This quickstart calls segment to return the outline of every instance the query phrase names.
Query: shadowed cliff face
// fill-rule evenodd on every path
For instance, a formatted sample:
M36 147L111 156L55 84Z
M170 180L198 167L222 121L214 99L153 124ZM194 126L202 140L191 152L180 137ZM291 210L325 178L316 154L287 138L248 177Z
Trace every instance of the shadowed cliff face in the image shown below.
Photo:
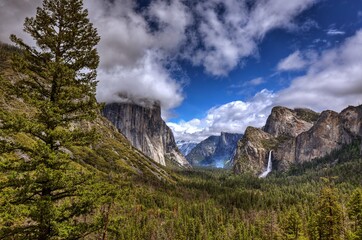
M142 106L132 103L113 103L111 104L107 104L103 110L103 115L113 123L122 134L130 141L132 145L157 162L162 165L166 166L166 158L177 163L182 166L188 167L189 164L179 151L176 145L172 132L161 117L161 111L159 103L149 103L146 105Z
M349 144L356 138L362 137L362 105L355 107L351 106L345 109L339 114L333 111L324 111L320 115L308 109L297 109L293 110L282 107L274 107L263 130L257 129L252 131L248 128L244 137L238 144L237 153L234 159L234 172L238 173L249 172L256 173L260 172L260 163L264 158L264 165L266 160L266 154L269 150L273 150L273 160L276 164L278 170L286 170L292 163L301 163L325 156L334 150L339 149L345 144Z

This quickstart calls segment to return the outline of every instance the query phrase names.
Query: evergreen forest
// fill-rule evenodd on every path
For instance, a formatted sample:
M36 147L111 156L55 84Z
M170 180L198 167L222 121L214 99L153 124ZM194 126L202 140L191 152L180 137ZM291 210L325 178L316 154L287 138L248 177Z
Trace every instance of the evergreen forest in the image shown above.
M163 167L140 153L100 115L101 104L97 103L95 96L99 58L96 47L100 39L95 28L89 21L81 0L44 0L43 6L37 10L36 16L25 20L24 29L37 42L37 47L30 46L13 34L11 38L15 45L0 44L0 239L36 239L40 240L61 239L136 239L194 240L261 239L309 239L313 240L362 239L362 172L361 139L357 139L352 143L323 157L304 164L293 165L287 172L273 172L264 179L249 175L235 175L228 169Z

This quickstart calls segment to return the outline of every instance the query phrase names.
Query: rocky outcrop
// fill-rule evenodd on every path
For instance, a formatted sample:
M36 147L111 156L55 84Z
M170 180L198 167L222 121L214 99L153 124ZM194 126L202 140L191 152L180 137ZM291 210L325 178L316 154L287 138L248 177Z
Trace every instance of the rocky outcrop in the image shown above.
M238 143L233 161L233 169L235 173L252 173L254 174L261 173L265 167L267 160L267 155L271 147L275 144L275 140L273 136L260 129L248 126L243 137Z
M294 109L294 110L284 107L278 106L273 108L267 120L266 124L262 129L258 129L250 127L247 128L243 140L239 141L238 146L234 160L234 172L238 173L249 172L256 174L261 173L267 164L268 154L270 150L273 150L273 159L274 165L284 169L286 168L294 161L295 151L290 149L295 149L295 143L294 138L299 135L299 134L308 130L313 126L314 121L318 118L319 114L309 109ZM279 161L279 159L283 159L283 161Z
M191 151L186 157L187 159L192 165L199 166L225 167L229 161L233 158L238 140L242 137L242 134L226 133L222 132L220 136L211 136L198 144Z
M190 165L179 151L176 145L174 137L171 130L166 124L161 117L161 109L159 103L155 102L145 102L142 106L134 103L126 102L124 103L114 103L106 105L103 110L103 115L114 124L117 128L131 143L135 147L141 151L147 156L162 165L166 166L167 159L176 163L182 166L188 167Z
M324 111L314 126L308 131L302 133L296 138L295 153L295 162L299 163L301 162L310 161L315 158L318 158L324 156L332 151L332 150L340 148L344 144L351 143L351 136L347 134L340 120L338 113L331 111Z
M267 120L266 124L264 128L264 131L276 137L282 136L287 137L295 137L299 135L299 134L308 130L313 126L313 122L317 120L318 114L308 109L297 109L293 110L285 107L278 106L273 108L271 113Z
M310 110L304 109L298 109L292 110L281 107L275 107L272 111L263 130L266 135L256 131L246 134L243 140L239 142L238 146L237 153L234 159L234 172L240 173L252 170L251 172L258 173L255 169L260 169L260 161L265 153L269 150L273 150L273 161L277 170L284 170L294 163L301 163L325 156L334 150L339 149L344 145L351 143L354 139L362 137L362 105L355 107L350 106L339 113L332 111L324 111L319 115ZM259 147L257 151L250 151L250 145ZM266 141L274 142L268 146L262 143ZM247 159L249 160L246 165L241 163ZM256 152L261 154L257 156ZM264 164L266 157L264 156ZM248 167L247 164L252 164Z
M349 107L345 109L339 114L332 111L326 111L322 112L317 122L309 131L302 133L296 138L295 155L295 162L299 163L314 160L312 159L322 157L334 150L339 149L346 144L350 144L355 139L362 136L361 132L362 112L362 105L357 107Z

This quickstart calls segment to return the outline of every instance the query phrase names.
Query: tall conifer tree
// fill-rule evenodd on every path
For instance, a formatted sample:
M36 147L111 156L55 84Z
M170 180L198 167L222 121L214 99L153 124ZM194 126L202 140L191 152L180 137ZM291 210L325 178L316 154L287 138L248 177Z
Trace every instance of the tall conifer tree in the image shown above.
M91 231L91 222L83 217L90 213L94 207L94 200L87 193L90 177L87 171L74 162L69 149L74 146L83 146L91 144L95 140L96 132L85 123L95 118L98 110L98 105L95 98L96 82L96 71L99 61L96 46L100 39L96 30L89 21L87 10L83 10L83 0L44 0L42 7L37 8L36 17L25 18L24 31L32 36L36 43L36 47L29 46L21 39L12 34L11 39L22 51L13 59L13 67L19 76L9 90L29 106L29 110L16 114L7 112L5 108L0 107L0 169L1 173L0 188L3 198L0 198L0 238L33 239L78 239Z
M349 202L348 203L348 213L349 217L353 222L353 227L352 231L354 235L354 239L362 239L362 190L361 188L357 188L353 193Z
M316 223L317 234L317 239L324 240L336 240L341 239L342 230L342 209L340 203L338 202L337 191L335 188L329 187L325 187L321 191L317 208Z

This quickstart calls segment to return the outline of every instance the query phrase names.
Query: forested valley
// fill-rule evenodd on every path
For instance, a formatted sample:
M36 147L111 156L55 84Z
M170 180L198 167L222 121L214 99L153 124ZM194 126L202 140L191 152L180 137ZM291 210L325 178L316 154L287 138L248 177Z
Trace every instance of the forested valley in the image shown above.
M39 49L29 47L19 38L11 36L16 46L0 44L0 239L126 239L216 239L309 239L313 240L362 239L362 174L361 139L356 138L352 143L321 158L301 164L296 164L286 171L272 171L265 179L246 174L236 175L227 169L166 167L154 162L132 146L111 124L100 115L101 104L97 103L95 97L96 83L96 70L99 60L95 47L100 39L87 18L87 12L82 10L82 1L60 1L63 5L54 5L52 1L45 1L44 10L38 9L37 18L26 19L25 28L38 42ZM50 30L46 25L54 20L62 26L55 31Z

